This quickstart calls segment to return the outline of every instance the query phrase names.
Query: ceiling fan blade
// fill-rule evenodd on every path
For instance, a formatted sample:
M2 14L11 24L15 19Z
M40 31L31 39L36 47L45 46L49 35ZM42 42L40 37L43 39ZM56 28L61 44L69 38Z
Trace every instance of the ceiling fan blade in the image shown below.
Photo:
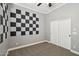
M52 3L49 3L48 6L51 7L52 5Z
M43 3L38 3L37 7L38 6L39 6Z

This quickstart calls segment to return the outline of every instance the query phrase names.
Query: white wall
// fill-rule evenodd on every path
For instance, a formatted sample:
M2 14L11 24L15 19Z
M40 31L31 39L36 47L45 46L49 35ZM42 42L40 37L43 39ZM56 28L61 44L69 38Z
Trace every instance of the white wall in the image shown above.
M51 14L46 15L46 21L47 19L46 24L46 26L45 26L47 30L46 31L47 36L46 34L47 40L50 40L50 23L53 21L57 20L61 20L71 18L71 34L73 32L73 28L77 28L76 29L77 34L75 35L72 34L71 37L71 49L79 52L79 4L77 3L71 3L67 4L57 9L50 13ZM75 47L74 48L74 46L75 46Z
M36 14L39 19L39 34L35 35L31 35L17 36L10 36L8 43L9 43L8 46L9 44L9 48L11 48L24 45L37 42L45 40L45 28L44 30L45 26L44 20L45 22L44 18L44 14L39 13L25 8L17 5L11 4L9 4L9 12L14 12L15 9L19 9L23 11L27 11L31 13L36 13ZM9 20L10 22L11 18L9 18ZM9 30L10 32L10 27ZM10 16L10 15L9 14L9 16Z
M3 35L3 42L2 43L0 43L0 56L3 56L6 55L8 49L8 35L7 35L7 38L5 38L5 35ZM5 8L5 6L7 6L7 4L4 5L4 3L1 4L3 5L3 8L1 7L1 5L0 5L0 15L2 15L3 18L3 8ZM0 34L3 34L3 25L0 24ZM4 19L3 20L8 19L6 17L7 16L7 12ZM2 22L5 24L5 21ZM6 31L7 29L5 29ZM1 21L1 18L0 18ZM0 40L1 40L1 37ZM7 11L8 12L8 10ZM7 21L8 22L8 21ZM7 23L8 24L8 23ZM7 32L8 33L8 32Z

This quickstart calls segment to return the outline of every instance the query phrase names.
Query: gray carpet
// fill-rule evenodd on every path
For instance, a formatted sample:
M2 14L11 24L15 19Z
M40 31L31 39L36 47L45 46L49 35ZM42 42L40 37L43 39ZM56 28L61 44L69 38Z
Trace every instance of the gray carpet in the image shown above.
M43 43L42 43L34 45L27 47L19 49L14 50L9 52L8 56L77 56L77 55L73 53L68 50L58 46L54 45L50 43L45 42Z

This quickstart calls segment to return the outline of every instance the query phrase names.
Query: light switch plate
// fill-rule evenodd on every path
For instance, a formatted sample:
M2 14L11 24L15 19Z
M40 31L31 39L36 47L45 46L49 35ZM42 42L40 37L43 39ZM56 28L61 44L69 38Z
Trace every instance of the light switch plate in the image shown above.
M77 35L77 32L72 32L73 35Z

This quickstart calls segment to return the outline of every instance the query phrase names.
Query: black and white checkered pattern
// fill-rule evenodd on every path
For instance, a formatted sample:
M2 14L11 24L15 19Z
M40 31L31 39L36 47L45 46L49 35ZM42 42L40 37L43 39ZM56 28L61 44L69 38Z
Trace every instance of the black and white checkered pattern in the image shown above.
M8 30L8 5L5 3L0 3L0 43L2 43L6 38L7 40L7 38L8 34L7 36Z
M10 15L11 19L10 26L11 31L10 34L11 36L24 35L28 35L39 34L39 18L37 18L36 14L32 13L34 14L28 12L24 12L24 15L21 10L17 9L16 8L16 12L11 12Z

